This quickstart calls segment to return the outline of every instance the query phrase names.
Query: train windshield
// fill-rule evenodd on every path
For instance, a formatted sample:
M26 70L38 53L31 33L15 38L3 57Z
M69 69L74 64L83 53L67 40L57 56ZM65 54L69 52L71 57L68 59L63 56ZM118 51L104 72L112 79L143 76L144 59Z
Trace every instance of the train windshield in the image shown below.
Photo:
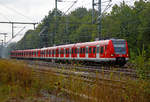
M114 46L115 52L117 54L126 54L126 43L123 39L122 41L112 41Z

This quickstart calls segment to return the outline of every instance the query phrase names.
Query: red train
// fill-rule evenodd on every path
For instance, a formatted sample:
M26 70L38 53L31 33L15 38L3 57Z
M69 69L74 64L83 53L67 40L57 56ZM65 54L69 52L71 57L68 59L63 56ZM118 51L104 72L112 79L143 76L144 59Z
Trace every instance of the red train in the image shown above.
M123 39L111 39L109 40L105 40L90 42L73 44L63 45L51 47L44 48L38 49L20 50L12 51L10 56L11 58L28 59L38 59L56 61L72 61L77 62L75 61L81 62L79 61L86 62L97 62L99 63L104 62L109 63L113 62L116 64L123 65L129 60L129 56L128 49L127 41Z

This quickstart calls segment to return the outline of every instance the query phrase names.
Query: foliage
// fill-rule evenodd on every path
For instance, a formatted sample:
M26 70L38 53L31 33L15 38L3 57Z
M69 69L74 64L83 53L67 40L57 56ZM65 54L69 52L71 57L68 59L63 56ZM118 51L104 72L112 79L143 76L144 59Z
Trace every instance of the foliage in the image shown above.
M88 10L85 8L79 8L74 11L68 14L64 14L64 13L58 10L57 13L57 17L55 17L55 8L54 10L49 12L49 13L41 22L37 27L35 30L31 30L27 31L25 36L24 36L22 40L17 43L16 49L26 49L39 48L49 46L53 46L53 44L57 45L69 43L83 42L96 40L94 39L99 36L98 35L97 24L97 11L96 11L95 24L92 24L92 10ZM146 56L150 58L150 44L149 46L150 40L149 32L150 21L149 17L150 7L150 3L149 1L139 0L141 1L136 1L133 6L129 6L124 2L123 2L119 5L114 5L111 12L107 13L105 12L102 17L102 38L120 38L127 39L129 47L134 55L138 55L137 47L138 49L139 47L141 51L142 50L142 46L144 43L146 51Z
M142 51L139 50L139 55L137 56L136 57L134 61L134 62L138 75L140 78L140 79L144 80L142 79L146 80L149 80L150 74L150 62L149 58L148 60L146 56L146 52L144 48L144 46Z
M3 102L13 102L11 101L20 102L48 102L59 100L66 102L67 101L72 102L103 102L101 101L108 102L149 102L150 100L150 88L149 86L150 82L149 81L141 80L133 80L117 77L113 75L112 74L107 76L107 80L99 80L99 73L94 73L97 75L95 79L91 79L88 75L86 79L82 77L82 74L70 74L77 71L76 70L76 69L71 68L66 70L64 69L60 71L60 69L58 70L57 68L46 71L44 74L38 73L37 69L38 67L32 70L27 66L29 65L24 62L20 61L8 60L0 60L0 101ZM67 72L68 75L66 76L62 73ZM53 94L52 101L50 96L51 96L52 96ZM102 75L102 79L105 77L103 76ZM54 100L54 96L56 97L55 100ZM119 81L114 81L116 80L121 80ZM57 71L59 71L59 75L58 73ZM62 97L64 98L59 98Z

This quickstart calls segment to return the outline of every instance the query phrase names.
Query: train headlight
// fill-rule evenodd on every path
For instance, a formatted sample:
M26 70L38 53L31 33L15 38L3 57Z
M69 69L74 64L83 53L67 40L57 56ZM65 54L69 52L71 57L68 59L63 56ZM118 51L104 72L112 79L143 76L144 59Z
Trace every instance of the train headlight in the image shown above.
M127 58L129 56L127 53Z
M113 55L115 54L111 54L111 57L115 56Z

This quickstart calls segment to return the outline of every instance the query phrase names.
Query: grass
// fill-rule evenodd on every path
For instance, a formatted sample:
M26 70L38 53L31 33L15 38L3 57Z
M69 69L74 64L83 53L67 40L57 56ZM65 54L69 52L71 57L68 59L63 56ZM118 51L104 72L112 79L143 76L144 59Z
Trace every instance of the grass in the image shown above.
M57 74L52 71L48 71L48 72L44 74L36 73L35 71L22 61L10 60L0 60L0 102L12 102L10 101L19 102L68 102L66 101L72 102L70 101L79 102L150 102L150 82L147 80L135 80L127 79L126 78L125 83L119 82L117 82L99 81L98 76L99 73L95 73L97 74L97 78L96 78L91 82L86 81L80 76L82 75L71 75L67 76L67 77L61 74ZM110 77L110 79L115 80L117 80L117 78L111 72ZM71 72L77 70L73 69L70 69ZM86 80L90 79L88 76ZM118 80L121 79L122 78L118 78Z

